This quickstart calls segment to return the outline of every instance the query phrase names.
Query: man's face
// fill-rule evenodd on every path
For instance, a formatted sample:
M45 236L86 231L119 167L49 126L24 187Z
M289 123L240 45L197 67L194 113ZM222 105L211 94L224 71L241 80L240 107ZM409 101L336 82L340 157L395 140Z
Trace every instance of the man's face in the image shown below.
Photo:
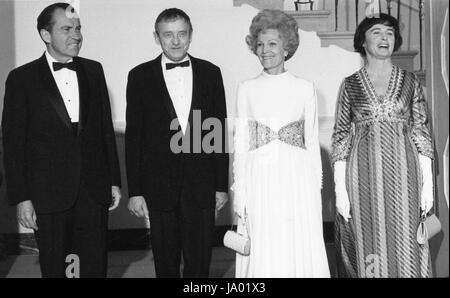
M53 15L53 25L50 31L45 30L41 30L41 36L46 43L48 52L58 61L62 62L66 62L70 59L78 55L82 45L83 38L81 32L81 27L79 18L74 17L70 17L71 15L66 14L66 11L62 9L56 9Z
M162 22L158 24L158 32L154 33L155 40L158 45L160 45L163 52L169 59L175 62L181 61L187 54L191 40L191 34L189 24L183 19L180 18L173 21Z

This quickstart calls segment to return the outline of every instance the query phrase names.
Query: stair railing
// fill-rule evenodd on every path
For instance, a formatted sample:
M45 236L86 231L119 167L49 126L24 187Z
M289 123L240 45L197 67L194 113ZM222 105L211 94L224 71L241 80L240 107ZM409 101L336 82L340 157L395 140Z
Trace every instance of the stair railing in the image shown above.
M397 1L389 0L370 0L366 0L364 5L377 5L378 3L379 13L384 11L391 16L394 6L395 1L397 8L397 20L400 22L402 6L401 0L395 0ZM424 6L424 0L418 0L419 14L419 47L420 71L422 71L424 66L423 63L423 38ZM339 20L339 6L340 2L339 0L335 0L334 6L335 12L335 32L339 31L339 26L338 28ZM356 26L358 25L360 20L359 13L361 4L359 0L355 0L355 12Z

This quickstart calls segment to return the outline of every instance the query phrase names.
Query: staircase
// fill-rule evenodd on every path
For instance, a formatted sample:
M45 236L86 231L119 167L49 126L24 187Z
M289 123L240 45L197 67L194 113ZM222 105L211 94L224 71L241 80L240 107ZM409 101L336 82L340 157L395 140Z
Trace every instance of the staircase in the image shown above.
M318 36L320 37L322 47L327 47L331 45L335 45L349 51L354 51L353 46L353 41L354 31L334 31L334 19L333 21L334 14L328 10L307 10L303 11L284 11L296 19L299 27L303 30L308 31L316 31ZM394 64L409 71L414 71L414 60L419 53L418 51L403 51L405 50L396 52L392 56L392 60Z
M360 4L358 8L353 4L347 1L343 7L339 7L337 11L341 18L336 18L336 12L335 1L327 0L318 0L314 1L314 10L291 10L294 1L284 1L280 0L270 1L234 0L234 5L239 6L246 4L254 7L260 10L265 9L279 9L283 8L286 13L294 17L297 21L301 30L315 32L320 39L322 47L328 47L334 45L348 51L353 52L353 38L357 23L361 21L364 16L364 1ZM421 80L423 85L426 86L425 71L419 69L419 57L420 53L417 46L418 38L411 34L412 29L405 29L406 26L401 22L402 36L408 33L404 37L404 44L398 52L394 53L392 58L393 63L406 70L415 72ZM414 13L418 14L417 9L409 7L412 12L403 12L410 15ZM410 16L409 23L413 21L418 22ZM391 7L393 13L397 12ZM339 1L341 6L343 1ZM307 7L307 4L302 7Z
M297 21L301 29L305 31L315 31L321 40L321 47L327 47L331 45L335 45L349 51L354 51L353 44L354 31L334 31L334 13L328 10L313 10L311 11L308 10L304 11L284 11L288 14L294 17ZM419 53L418 51L410 50L401 50L393 54L392 59L393 63L406 70L410 71L414 71L414 60Z

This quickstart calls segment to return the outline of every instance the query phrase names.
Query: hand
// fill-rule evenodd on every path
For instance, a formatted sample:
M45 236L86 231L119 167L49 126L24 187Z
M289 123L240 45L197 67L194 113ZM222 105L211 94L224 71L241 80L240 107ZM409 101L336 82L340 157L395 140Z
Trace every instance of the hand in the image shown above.
M350 203L348 195L346 188L345 180L346 176L346 161L337 161L334 165L334 180L335 184L336 204L336 208L339 214L344 218L346 222L351 218L350 213Z
M122 195L121 196L121 191L119 186L112 186L112 202L109 208L109 211L111 211L117 208L120 202Z
M246 212L246 207L239 205L235 205L234 207L234 211L236 214L240 219L240 220L244 220L245 216L247 215Z
M419 154L419 160L422 171L422 181L423 181L421 197L421 208L426 214L432 209L434 201L433 192L433 182L432 167L432 163L430 158Z
M236 183L234 183L230 188L233 192L234 193L233 204L233 208L234 212L239 216L237 217L243 218L245 206L244 202L243 204L244 197L242 194L242 192L239 192L236 188Z
M225 192L216 192L215 196L216 200L216 211L218 211L222 209L224 207L228 200L228 194Z
M348 195L346 191L344 192L336 192L336 208L339 214L343 217L346 222L351 218L350 213L350 205Z
M239 196L235 193L234 199L233 202L233 209L237 216L241 218L243 218L243 217L245 213L245 204L241 201Z
M433 187L432 183L424 183L423 185L421 201L421 208L425 213L425 214L429 213L432 208L434 203L433 192Z
M234 211L239 218L243 218L244 213L244 211L245 213L244 208L237 204L235 204L234 209Z
M129 199L128 208L131 213L138 217L144 217L148 219L149 219L149 214L147 206L145 200L143 196L134 196Z
M17 206L17 217L20 224L24 227L30 229L38 230L38 227L36 221L36 215L32 202L29 200L21 202Z

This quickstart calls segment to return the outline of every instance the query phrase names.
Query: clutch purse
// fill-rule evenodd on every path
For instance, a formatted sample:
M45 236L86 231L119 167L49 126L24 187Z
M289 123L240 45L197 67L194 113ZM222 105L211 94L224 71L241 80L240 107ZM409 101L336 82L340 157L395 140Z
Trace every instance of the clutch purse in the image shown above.
M435 214L433 214L429 216L423 215L421 216L419 225L417 231L417 242L422 245L424 244L438 233L441 231L441 224L439 220Z
M250 247L251 243L249 238L248 238L243 235L231 230L228 230L225 234L223 241L225 246L231 249L244 256L248 256L250 253Z
M244 256L246 256L250 255L251 240L250 239L247 235L248 235L248 231L247 227L246 218L247 217L245 214L244 221L244 228L246 231L246 235L244 235L232 230L228 230L225 234L223 240L224 246L229 248Z

